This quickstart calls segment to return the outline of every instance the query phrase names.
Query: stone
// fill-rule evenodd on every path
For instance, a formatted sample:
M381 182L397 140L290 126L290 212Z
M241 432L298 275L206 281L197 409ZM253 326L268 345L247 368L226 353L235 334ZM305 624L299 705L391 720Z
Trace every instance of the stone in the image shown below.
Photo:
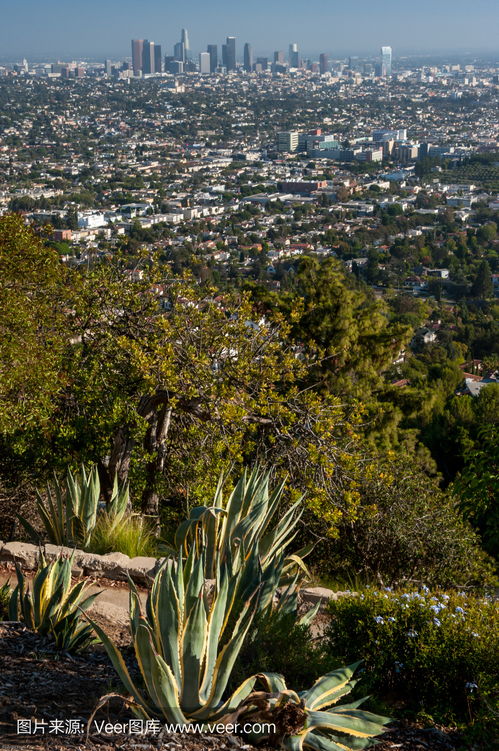
M129 556L121 553L111 553L103 555L82 552L78 557L77 564L83 568L85 575L93 575L108 578L114 580L127 581L127 570L130 560Z
M17 562L22 566L29 569L33 569L37 568L39 556L39 551L38 547L30 543L18 542L10 542L3 545L3 547L0 552L0 561L5 562Z
M326 602L331 599L334 599L336 593L329 589L321 587L314 587L312 588L305 588L300 591L301 602L309 604L315 604L320 601Z
M154 578L155 574L159 567L159 559L151 557L138 556L130 559L129 558L126 570L133 581L140 584L150 584Z

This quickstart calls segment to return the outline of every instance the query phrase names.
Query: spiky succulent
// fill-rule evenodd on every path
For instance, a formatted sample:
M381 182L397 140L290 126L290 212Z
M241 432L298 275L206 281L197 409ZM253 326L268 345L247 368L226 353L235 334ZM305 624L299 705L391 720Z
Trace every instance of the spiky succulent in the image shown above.
M97 624L92 624L103 642L125 688L132 698L132 708L139 716L163 718L170 722L206 721L218 718L235 710L252 690L257 677L250 678L228 698L224 696L233 666L252 623L262 591L262 574L257 554L249 556L234 576L228 563L218 570L213 593L206 592L204 573L204 558L192 548L186 561L168 559L155 578L143 613L136 587L130 581L130 625L133 644L143 683L142 688L132 680L120 652Z
M81 471L75 475L69 469L62 485L55 476L53 486L47 485L46 500L37 492L37 510L49 542L58 545L88 547L96 524L99 510L101 489L97 467L92 467L88 473L83 465ZM117 523L123 518L129 503L129 485L119 486L115 476L112 494L106 509L109 517ZM19 520L34 541L40 542L40 535L26 519L19 515Z
M244 701L235 715L236 719L244 718L245 723L258 723L257 727L261 727L262 723L271 723L275 728L274 734L250 733L248 738L255 743L266 739L280 745L286 751L354 751L375 745L375 738L382 734L390 719L359 709L365 698L349 704L336 705L338 701L350 693L357 681L352 678L360 662L340 668L318 679L310 689L299 694L287 688L280 675L280 687L273 681L272 689L279 688L275 693L255 692Z
M203 557L193 546L184 565L182 558L168 560L156 576L143 611L136 587L130 582L130 625L134 649L142 680L140 685L132 679L121 653L97 624L93 624L104 645L128 695L123 697L134 713L143 718L159 718L171 723L198 724L213 722L232 724L242 715L249 724L264 721L276 724L276 734L272 739L290 751L309 748L333 751L364 748L357 744L369 740L382 732L385 719L357 710L360 702L323 711L351 690L355 682L351 680L356 664L322 677L309 691L299 695L288 689L281 675L260 673L249 677L237 688L227 695L227 689L234 664L252 625L261 597L275 594L279 574L271 578L262 570L257 549L246 556L240 551L240 567L232 567L230 560L217 570L213 591L207 593ZM109 700L110 694L101 700L100 707ZM254 691L258 683L263 685L263 691ZM262 740L256 734L252 740Z
M215 577L216 568L228 564L239 567L249 552L258 549L263 572L272 569L279 572L278 586L284 587L278 605L281 612L296 612L298 592L304 581L310 576L303 559L310 548L289 555L288 547L298 533L298 526L303 510L300 500L287 509L277 521L276 517L282 500L284 482L280 483L271 493L269 488L270 475L256 467L249 473L245 471L227 501L224 501L222 491L223 481L219 482L212 505L196 507L191 512L190 517L179 525L175 537L175 548L184 556L194 546L198 553L203 552L205 563L205 578L210 579ZM273 606L266 596L260 599L260 611ZM243 556L236 555L243 550Z
M57 648L65 651L74 652L81 650L88 646L95 640L92 628L82 620L81 613L88 609L99 593L88 594L88 583L83 581L71 586L71 577L72 559L60 557L48 564L41 555L39 568L32 581L31 590L26 587L26 580L19 566L16 564L17 584L11 595L9 605L9 618L14 621L22 620L27 627L43 635L52 637Z

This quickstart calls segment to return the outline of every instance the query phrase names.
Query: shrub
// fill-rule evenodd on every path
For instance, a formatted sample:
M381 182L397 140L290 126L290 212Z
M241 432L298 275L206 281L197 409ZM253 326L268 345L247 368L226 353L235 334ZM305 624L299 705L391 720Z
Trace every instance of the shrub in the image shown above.
M156 539L152 528L145 520L138 516L128 516L118 519L105 512L99 515L87 548L91 552L98 554L104 554L112 552L120 552L132 558L138 556L154 556L156 551Z
M12 592L9 602L9 620L22 620L26 626L42 635L53 638L56 648L66 651L75 652L82 650L95 641L92 628L83 622L81 613L88 609L99 593L88 594L88 583L83 581L71 586L71 571L72 559L59 558L47 564L42 555L38 570L32 582L32 590L26 589L25 577L16 563L16 570L18 583Z
M452 496L438 488L438 482L401 457L367 465L359 482L358 490L361 502L355 519L345 519L339 527L337 540L328 542L316 551L319 557L315 562L320 575L338 579L346 575L391 586L414 582L440 587L460 587L477 584L493 584L496 578L493 562L480 547L479 537L469 524L464 521Z
M288 682L298 690L306 689L317 676L326 673L338 664L324 648L322 644L313 639L310 626L298 624L294 613L284 615L274 611L270 616L266 613L255 619L254 627L247 641L243 646L234 670L235 682L240 683L246 675L261 672L275 672L285 675Z
M343 597L329 604L332 619L326 635L327 649L336 659L347 660L354 654L362 660L369 689L386 694L393 692L402 699L410 711L432 715L436 720L466 722L477 716L492 712L498 698L497 679L499 672L499 603L491 598L457 592L430 591L424 588L419 591L397 593L367 589L360 593Z

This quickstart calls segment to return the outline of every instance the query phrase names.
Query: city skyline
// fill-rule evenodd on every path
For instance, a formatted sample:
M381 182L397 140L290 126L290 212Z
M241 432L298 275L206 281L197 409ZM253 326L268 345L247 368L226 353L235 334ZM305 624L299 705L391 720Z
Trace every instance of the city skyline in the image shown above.
M498 50L499 6L495 0L476 0L472 7L461 0L442 0L436 5L428 0L421 0L416 10L412 4L387 0L376 6L366 0L359 0L354 7L346 8L337 1L319 1L314 12L297 0L276 0L272 6L257 0L247 9L234 7L225 0L215 0L207 5L195 0L187 6L166 8L157 0L150 0L139 9L127 0L120 3L110 0L104 8L94 0L89 0L69 15L60 0L49 0L41 7L32 0L28 0L20 7L12 7L4 14L0 37L0 55L3 59L29 56L37 58L71 55L78 57L121 57L130 54L126 40L132 38L153 39L168 52L178 39L178 29L188 29L192 54L206 51L207 44L222 44L227 37L236 37L239 43L238 62L242 59L243 44L249 41L254 55L270 53L277 49L288 49L289 44L297 42L304 55L376 54L380 46L391 45L399 54L448 52L465 53L492 53Z

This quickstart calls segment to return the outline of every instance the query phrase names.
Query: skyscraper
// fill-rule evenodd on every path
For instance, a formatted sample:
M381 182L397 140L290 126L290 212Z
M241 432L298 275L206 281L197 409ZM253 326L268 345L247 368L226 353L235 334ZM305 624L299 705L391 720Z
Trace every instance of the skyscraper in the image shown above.
M161 45L155 43L154 48L154 72L159 73L163 72L163 65Z
M207 50L210 55L210 72L215 72L218 66L218 46L214 44L210 44L207 46Z
M227 69L228 67L228 51L227 44L222 44L222 66Z
M110 59L106 59L105 62L105 74L107 77L111 77L112 73L112 63Z
M190 47L189 38L187 29L183 28L181 31L181 42L182 42L184 46L185 58L190 58L191 54Z
M253 56L252 47L249 43L245 43L244 50L244 71L251 72L253 68Z
M299 52L297 43L293 43L289 45L289 66L292 68L298 68L300 63L299 58Z
M226 37L226 48L227 64L226 66L228 71L236 71L236 37Z
M210 54L207 52L201 52L199 55L199 72L202 74L209 74L211 69L210 62Z
M132 66L134 75L138 75L142 71L142 67L143 49L144 40L140 39L135 39L131 41L132 51Z
M381 75L383 78L390 77L392 73L392 48L389 46L383 46L381 49Z
M174 45L174 56L175 60L179 61L184 63L186 59L184 42L180 41Z
M321 75L324 74L330 70L329 62L329 58L327 54L326 53L322 53L319 60L320 70Z
M147 40L143 40L142 63L142 71L144 75L154 73L155 69L154 65L155 61L154 42Z

